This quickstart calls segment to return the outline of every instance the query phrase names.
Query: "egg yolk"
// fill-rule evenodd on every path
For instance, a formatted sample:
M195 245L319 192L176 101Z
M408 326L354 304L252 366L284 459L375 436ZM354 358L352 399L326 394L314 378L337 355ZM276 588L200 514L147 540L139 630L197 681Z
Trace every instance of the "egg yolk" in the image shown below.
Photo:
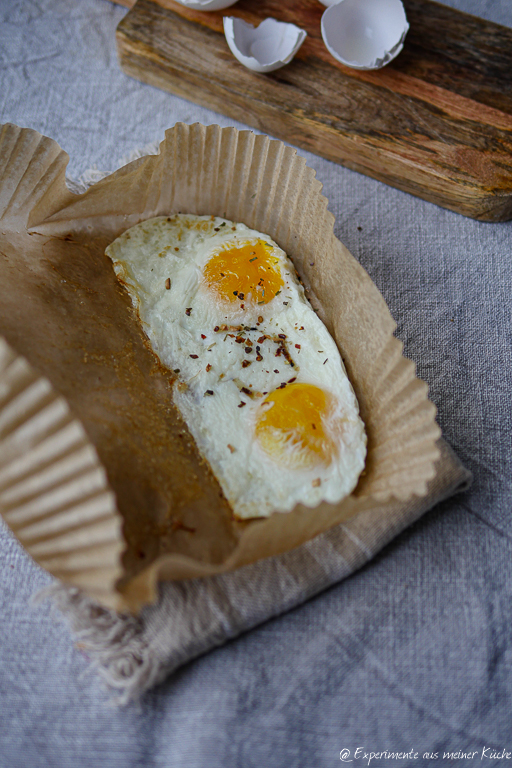
M333 412L335 403L334 397L315 385L303 383L295 383L271 392L262 403L262 410L256 422L256 436L263 450L279 464L290 469L307 469L330 462L336 452L336 446L330 435L326 433L324 426Z
M224 249L212 256L203 269L203 275L208 288L213 291L223 300L229 302L251 302L257 304L268 304L280 291L284 284L279 267L279 261L272 253L272 247L262 239L257 242L227 245Z

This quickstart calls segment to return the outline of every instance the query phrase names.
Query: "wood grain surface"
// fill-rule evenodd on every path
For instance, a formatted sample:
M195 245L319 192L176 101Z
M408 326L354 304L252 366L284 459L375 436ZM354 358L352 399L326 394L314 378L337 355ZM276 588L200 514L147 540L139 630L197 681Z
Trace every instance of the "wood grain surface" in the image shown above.
M120 64L127 74L221 113L295 145L452 210L480 220L500 221L512 218L512 30L426 0L404 0L410 28L402 54L383 70L365 72L347 68L335 61L324 46L319 29L324 7L316 0L296 0L287 4L279 0L243 0L222 13L194 12L171 0L138 0L118 26L117 41ZM268 75L252 73L235 60L223 38L222 14L237 16L256 24L268 16L298 24L309 34L293 63Z

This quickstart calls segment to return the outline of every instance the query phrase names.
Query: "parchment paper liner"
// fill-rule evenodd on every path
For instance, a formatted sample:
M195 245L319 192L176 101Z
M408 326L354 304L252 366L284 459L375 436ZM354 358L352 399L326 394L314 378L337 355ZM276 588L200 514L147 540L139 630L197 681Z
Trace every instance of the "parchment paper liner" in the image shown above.
M56 576L79 586L108 607L135 610L155 597L158 579L183 579L225 571L292 548L359 511L426 494L428 482L434 477L440 433L425 384L416 378L413 363L402 356L402 345L393 335L395 325L383 299L365 271L333 234L333 219L313 170L291 148L248 131L176 124L160 146L160 155L139 158L76 197L65 186L66 155L55 142L33 131L6 124L0 131L0 331L25 362L3 343L0 374L0 512L31 556ZM172 375L159 367L146 342L128 298L116 280L103 248L125 229L146 218L175 212L220 215L270 234L292 258L316 310L336 340L358 398L369 438L367 466L354 494L336 506L324 503L312 510L299 506L291 513L247 523L233 522L217 483L200 457L172 402ZM43 394L27 411L16 410L17 428L24 436L23 448L14 449L9 430L1 432L18 397L37 384ZM59 405L63 421L42 429L38 420L52 402ZM72 501L59 501L61 489L73 488ZM71 424L76 437L66 450L66 438ZM56 453L40 453L54 438ZM27 469L16 470L21 450ZM52 488L57 502L48 503L47 486ZM72 418L61 395L65 396L76 418ZM48 378L58 394L30 366Z

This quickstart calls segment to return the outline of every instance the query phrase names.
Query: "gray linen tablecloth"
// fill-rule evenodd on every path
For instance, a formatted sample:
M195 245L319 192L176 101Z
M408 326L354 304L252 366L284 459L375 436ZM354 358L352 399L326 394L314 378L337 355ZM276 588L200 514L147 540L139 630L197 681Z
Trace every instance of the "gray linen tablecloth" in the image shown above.
M305 156L322 182L336 220L336 232L379 286L398 324L397 334L428 384L445 437L476 477L472 489L430 512L355 575L306 604L185 666L137 705L112 708L82 654L73 647L68 628L50 613L47 604L28 609L29 596L50 582L49 576L33 565L4 527L0 527L0 768L52 766L136 767L325 766L340 764L340 750L347 749L353 766L368 764L363 752L410 753L401 757L380 756L371 765L447 765L443 752L469 752L473 757L454 759L456 765L504 765L510 761L492 755L512 748L512 626L510 546L511 362L510 315L512 224L484 225L438 208L309 154ZM113 33L125 11L104 0L0 0L0 121L32 127L57 140L71 155L69 174L75 177L93 165L109 171L134 148L162 138L164 129L178 121L228 124L232 121L127 78L118 70ZM452 0L451 5L512 27L511 0ZM436 762L422 757L426 751L439 754Z

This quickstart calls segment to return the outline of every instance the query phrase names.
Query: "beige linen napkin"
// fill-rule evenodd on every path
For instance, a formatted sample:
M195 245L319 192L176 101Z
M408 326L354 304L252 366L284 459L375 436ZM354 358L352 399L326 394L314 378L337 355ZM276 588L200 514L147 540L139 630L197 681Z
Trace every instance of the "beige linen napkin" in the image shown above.
M472 477L445 442L439 440L441 455L436 466L437 471L424 498L413 497L408 503L386 504L379 508L364 512L318 536L293 550L217 576L160 584L158 602L143 609L139 617L124 615L106 609L75 588L56 583L38 595L37 599L49 596L68 620L77 638L77 647L83 651L111 689L117 690L116 700L120 705L136 699L183 664L269 619L289 610L350 575L373 557L398 534L436 504L469 486ZM67 182L73 191L81 192L107 174L91 169L78 181ZM122 160L121 166L137 157L157 152L157 145L151 145Z
M362 513L291 551L218 576L161 584L159 602L142 610L138 618L109 611L92 601L77 589L56 584L45 591L68 619L82 649L110 687L117 690L116 700L120 705L136 699L183 664L269 619L289 610L350 575L376 555L386 544L436 504L469 486L472 477L445 442L439 440L441 453L435 478L431 482L426 496L405 504L385 505L380 509Z

